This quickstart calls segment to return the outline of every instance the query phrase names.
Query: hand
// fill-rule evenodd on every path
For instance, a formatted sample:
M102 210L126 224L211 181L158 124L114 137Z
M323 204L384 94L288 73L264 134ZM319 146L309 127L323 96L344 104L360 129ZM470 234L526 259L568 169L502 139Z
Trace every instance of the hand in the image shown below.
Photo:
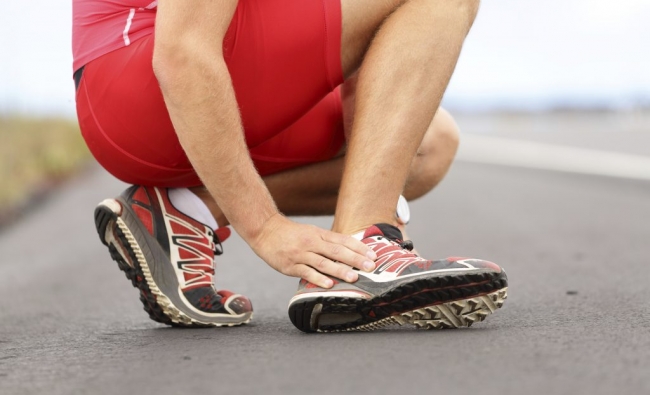
M358 280L358 275L352 268L370 272L375 269L376 254L367 246L353 237L328 231L311 225L298 224L277 213L266 222L258 235L249 244L257 254L270 266L283 274L304 279L323 288L330 288L335 284L326 274L351 283Z

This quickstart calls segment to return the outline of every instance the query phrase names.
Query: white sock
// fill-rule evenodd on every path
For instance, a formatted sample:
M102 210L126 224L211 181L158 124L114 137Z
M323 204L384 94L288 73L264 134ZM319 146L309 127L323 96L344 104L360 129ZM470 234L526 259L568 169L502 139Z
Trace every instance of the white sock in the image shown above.
M218 229L218 224L205 203L196 195L187 188L171 188L168 190L169 194L169 199L176 209L197 221L204 223L214 230Z

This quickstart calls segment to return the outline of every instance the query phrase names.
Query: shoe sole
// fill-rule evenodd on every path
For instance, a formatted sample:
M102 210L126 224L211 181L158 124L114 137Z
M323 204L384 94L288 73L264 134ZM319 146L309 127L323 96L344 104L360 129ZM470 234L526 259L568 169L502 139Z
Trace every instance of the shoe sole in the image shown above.
M503 305L507 297L507 277L503 271L499 273L488 273L470 274L420 279L400 285L382 295L369 299L335 296L328 297L324 291L322 296L299 300L289 306L289 315L292 322L301 331L309 333L324 332L372 331L396 324L401 326L411 324L421 329L449 329L467 327L484 320Z
M226 323L206 322L190 317L175 306L171 301L159 288L153 278L150 267L141 248L129 228L119 214L123 209L122 205L114 199L107 199L97 206L94 213L95 224L100 239L108 248L112 259L117 263L119 268L123 271L134 287L140 291L140 299L143 304L144 309L152 320L164 324L177 327L192 327L196 328L215 327L231 327L249 323L253 317L252 311L243 321Z

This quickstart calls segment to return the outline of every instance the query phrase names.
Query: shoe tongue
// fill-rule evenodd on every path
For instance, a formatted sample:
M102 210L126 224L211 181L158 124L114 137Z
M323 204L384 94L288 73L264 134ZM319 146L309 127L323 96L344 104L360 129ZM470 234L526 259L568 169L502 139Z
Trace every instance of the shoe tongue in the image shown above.
M215 230L215 234L216 234L220 242L223 242L229 238L231 234L231 231L229 227L220 227Z
M402 240L403 237L401 231L396 227L392 225L384 223L379 223L381 224L376 224L368 228L365 232L363 237L364 239L369 237L376 236L383 236L389 239L394 240Z

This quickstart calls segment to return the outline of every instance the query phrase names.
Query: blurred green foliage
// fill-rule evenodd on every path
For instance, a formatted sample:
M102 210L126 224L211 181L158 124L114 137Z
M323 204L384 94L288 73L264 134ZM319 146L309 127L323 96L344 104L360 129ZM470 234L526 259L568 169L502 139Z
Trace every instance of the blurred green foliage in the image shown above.
M20 203L36 191L63 179L89 160L91 156L83 140L76 122L68 119L50 118L32 118L17 116L0 116L0 210L9 208Z

